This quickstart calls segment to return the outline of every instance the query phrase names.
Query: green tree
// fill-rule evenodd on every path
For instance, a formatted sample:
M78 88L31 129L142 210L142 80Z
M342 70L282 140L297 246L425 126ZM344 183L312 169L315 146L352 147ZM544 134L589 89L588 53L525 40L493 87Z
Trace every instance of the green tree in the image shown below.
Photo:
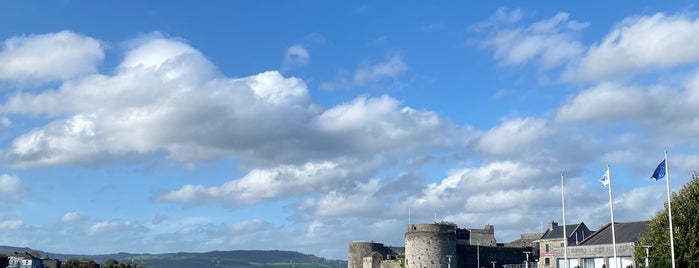
M79 260L75 258L71 258L67 260L66 261L66 262L61 265L61 267L66 268L84 268L83 264L82 266Z
M671 195L672 209L675 256L677 267L699 268L699 220L697 220L699 216L699 173L694 173L691 180L678 192ZM650 253L650 257L651 267L658 268L666 268L671 266L670 242L667 203L666 202L665 208L656 215L650 220L648 232L643 235L637 244L634 254L635 260L644 265L646 253L642 246L651 246Z
M9 258L8 256L4 254L0 254L0 267L7 267L9 264Z
M119 262L116 260L112 259L108 259L104 264L104 267L107 268L118 268Z

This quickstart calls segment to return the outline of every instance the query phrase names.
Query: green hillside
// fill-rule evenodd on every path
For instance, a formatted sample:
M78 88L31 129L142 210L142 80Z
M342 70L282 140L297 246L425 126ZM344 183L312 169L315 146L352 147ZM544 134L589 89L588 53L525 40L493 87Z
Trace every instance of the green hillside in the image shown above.
M51 253L24 248L0 246L0 253L9 255L15 252L28 252L52 258L64 260L70 258L75 258L79 259L88 258L100 263L104 263L109 259L113 259L123 263L133 262L143 264L148 268L182 268L205 267L241 268L264 267L279 267L322 268L347 267L347 261L332 260L328 260L316 256L290 251L268 250L270 251L254 250L217 251L202 253L188 253L140 254L123 253L100 255L78 255Z

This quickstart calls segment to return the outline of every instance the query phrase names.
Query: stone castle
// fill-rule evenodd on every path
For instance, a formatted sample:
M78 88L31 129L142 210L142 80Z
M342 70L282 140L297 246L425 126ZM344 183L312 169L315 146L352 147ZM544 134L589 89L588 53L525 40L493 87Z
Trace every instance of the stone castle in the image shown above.
M405 231L405 247L388 247L376 242L353 242L349 243L348 268L397 268L401 267L414 268L445 268L476 267L490 267L493 262L499 263L498 268L507 263L521 264L525 258L523 252L532 251L531 242L542 234L523 234L522 239L506 244L498 244L494 238L494 225L486 225L484 229L460 229L455 223L442 222L432 224L408 224Z

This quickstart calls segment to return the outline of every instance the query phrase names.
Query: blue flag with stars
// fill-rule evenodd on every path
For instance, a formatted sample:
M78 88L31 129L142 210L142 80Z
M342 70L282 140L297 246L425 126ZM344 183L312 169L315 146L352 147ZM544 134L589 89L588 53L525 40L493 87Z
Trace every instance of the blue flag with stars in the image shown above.
M657 167L651 177L652 179L653 177L656 181L666 176L666 162L664 159Z

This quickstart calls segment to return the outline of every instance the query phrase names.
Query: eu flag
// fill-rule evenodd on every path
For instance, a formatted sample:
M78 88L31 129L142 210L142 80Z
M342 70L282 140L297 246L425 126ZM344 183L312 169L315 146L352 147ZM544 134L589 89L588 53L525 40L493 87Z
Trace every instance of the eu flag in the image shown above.
M657 167L651 177L652 179L653 177L656 181L666 176L666 162L664 159Z

